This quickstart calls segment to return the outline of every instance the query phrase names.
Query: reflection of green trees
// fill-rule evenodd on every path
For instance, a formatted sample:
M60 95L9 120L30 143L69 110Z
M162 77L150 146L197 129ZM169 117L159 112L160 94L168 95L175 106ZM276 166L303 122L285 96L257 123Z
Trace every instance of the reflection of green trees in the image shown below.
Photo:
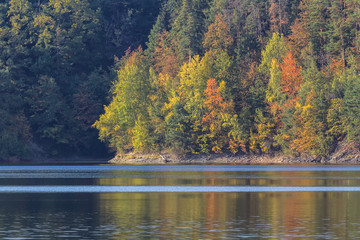
M72 236L77 236L77 239L96 239L92 235L92 226L98 225L98 219L90 216L97 216L96 212L94 208L97 198L92 194L4 194L0 194L0 201L1 205L0 212L0 239L68 239Z

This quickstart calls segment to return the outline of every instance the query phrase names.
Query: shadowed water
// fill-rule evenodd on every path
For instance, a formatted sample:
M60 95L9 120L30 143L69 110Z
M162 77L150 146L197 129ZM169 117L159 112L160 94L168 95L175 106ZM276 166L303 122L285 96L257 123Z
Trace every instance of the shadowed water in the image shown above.
M290 166L152 166L108 166L0 166L0 239L234 239L244 238L259 239L357 239L360 235L360 166L318 166L314 165Z

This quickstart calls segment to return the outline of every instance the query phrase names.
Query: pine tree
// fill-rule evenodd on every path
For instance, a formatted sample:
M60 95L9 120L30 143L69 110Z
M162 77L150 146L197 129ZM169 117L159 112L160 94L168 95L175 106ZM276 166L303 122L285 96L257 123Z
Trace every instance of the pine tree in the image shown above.
M360 144L360 128L359 130L360 122L360 101L359 97L360 91L360 78L356 71L352 71L348 77L344 99L344 108L346 119L347 119L346 124L346 131L348 139L358 145Z
M173 37L173 42L177 47L177 55L180 61L181 62L186 61L191 61L192 56L199 54L202 40L201 37L202 32L201 23L201 18L196 13L196 6L194 6L192 0L183 0L181 8L179 13L174 22L172 27L171 34Z
M328 27L329 44L329 48L334 59L338 59L337 58L341 59L344 67L345 67L346 63L345 53L347 49L351 45L351 41L353 38L352 34L355 27L350 20L349 22L347 16L349 10L347 7L345 0L337 0L335 1L331 1L329 9L330 17Z

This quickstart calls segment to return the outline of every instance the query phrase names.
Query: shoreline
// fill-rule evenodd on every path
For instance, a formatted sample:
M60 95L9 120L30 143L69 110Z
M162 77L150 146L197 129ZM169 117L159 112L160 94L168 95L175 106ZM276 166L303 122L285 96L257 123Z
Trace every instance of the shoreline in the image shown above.
M238 165L245 164L360 164L360 149L356 147L344 140L339 143L334 150L333 153L326 157L315 157L307 155L299 156L288 156L280 152L274 152L266 154L224 154L226 153L218 154L195 154L184 156L180 156L168 153L139 154L135 153L121 154L116 155L113 159L107 161L112 164L122 164L126 165L137 164L141 165L150 164L219 164L240 164Z
M338 156L332 156L325 158L316 158L308 156L296 157L287 156L280 154L264 154L260 155L252 154L239 155L227 154L197 154L180 157L168 154L132 154L117 156L107 162L111 164L126 165L164 165L187 164L221 164L240 165L263 164L360 164L360 157Z
M0 165L88 165L105 164L109 164L110 159L112 158L101 158L79 157L71 157L65 158L67 157L57 158L53 158L37 157L39 158L25 159L27 160L16 159L0 160Z

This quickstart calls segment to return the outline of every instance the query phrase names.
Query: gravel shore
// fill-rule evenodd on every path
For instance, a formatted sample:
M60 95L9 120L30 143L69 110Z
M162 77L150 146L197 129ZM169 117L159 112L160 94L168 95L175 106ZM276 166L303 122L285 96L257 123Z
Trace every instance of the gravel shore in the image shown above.
M360 157L343 154L334 154L327 158L301 157L291 157L278 154L265 154L261 155L249 154L243 155L221 154L199 154L180 157L167 154L152 154L148 155L131 154L124 156L118 156L110 160L109 163L116 164L191 164L293 164L320 163L327 164L325 163L334 164L360 164Z

